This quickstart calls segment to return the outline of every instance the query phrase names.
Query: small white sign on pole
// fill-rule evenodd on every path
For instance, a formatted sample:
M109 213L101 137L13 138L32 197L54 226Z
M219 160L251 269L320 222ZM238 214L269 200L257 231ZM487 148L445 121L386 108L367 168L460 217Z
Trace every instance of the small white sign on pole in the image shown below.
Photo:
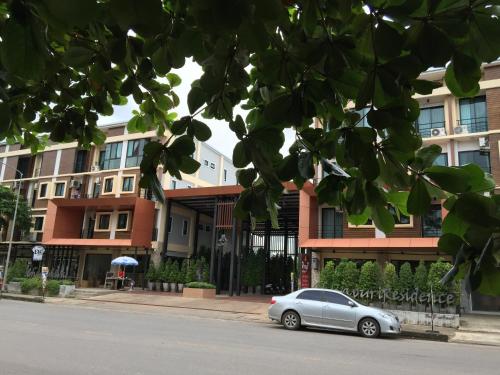
M33 256L33 261L42 261L44 252L45 252L45 248L43 246L37 245L32 248Z

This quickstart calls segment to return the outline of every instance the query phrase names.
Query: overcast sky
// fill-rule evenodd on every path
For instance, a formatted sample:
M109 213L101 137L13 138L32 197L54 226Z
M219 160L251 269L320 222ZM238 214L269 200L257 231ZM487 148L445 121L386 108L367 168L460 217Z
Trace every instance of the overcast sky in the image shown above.
M189 114L187 103L187 96L190 90L191 82L200 77L202 73L201 67L192 61L187 61L185 66L181 69L173 71L180 76L182 80L182 84L174 89L180 100L180 105L173 110L178 114L178 118ZM200 119L208 124L212 131L212 137L207 143L229 157L232 157L232 151L238 140L234 134L229 128L227 122L223 121L202 119L200 114ZM128 104L124 106L114 106L115 113L111 116L101 116L98 124L102 125L121 122L127 122L132 116L132 110L137 108L137 106L131 97ZM292 144L294 137L290 130L285 133L286 139L282 153L287 154L288 147ZM245 119L245 114L240 108L237 112Z

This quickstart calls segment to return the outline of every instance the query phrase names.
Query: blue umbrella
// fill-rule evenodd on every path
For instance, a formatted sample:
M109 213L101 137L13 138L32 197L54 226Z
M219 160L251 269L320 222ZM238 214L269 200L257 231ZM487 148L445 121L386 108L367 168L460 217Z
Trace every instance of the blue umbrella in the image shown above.
M113 265L124 266L136 266L138 265L138 261L136 259L129 257L125 256L121 256L112 260L111 264Z

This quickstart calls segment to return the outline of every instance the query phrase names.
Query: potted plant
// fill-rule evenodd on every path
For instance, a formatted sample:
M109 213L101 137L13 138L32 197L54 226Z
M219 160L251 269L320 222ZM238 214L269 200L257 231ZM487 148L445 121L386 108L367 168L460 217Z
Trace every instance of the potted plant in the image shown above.
M179 267L177 262L175 261L173 261L171 267L170 276L169 274L170 290L172 292L176 292L177 283L179 271Z
M170 292L169 276L171 268L171 261L169 258L164 264L161 274L163 289L163 291L168 292Z
M183 291L184 284L186 283L187 272L188 268L188 263L187 259L184 259L181 266L178 276L177 280L178 290L179 293L182 293Z
M215 298L216 292L215 285L205 282L191 282L187 283L183 289L183 296L190 298Z
M6 286L7 290L11 293L22 293L21 286L23 281L26 277L27 265L26 261L21 259L17 259L12 265L11 263L9 270L6 282Z
M154 291L156 276L156 270L154 264L151 262L149 266L149 268L146 274L146 278L148 283L148 289L152 291L153 289Z

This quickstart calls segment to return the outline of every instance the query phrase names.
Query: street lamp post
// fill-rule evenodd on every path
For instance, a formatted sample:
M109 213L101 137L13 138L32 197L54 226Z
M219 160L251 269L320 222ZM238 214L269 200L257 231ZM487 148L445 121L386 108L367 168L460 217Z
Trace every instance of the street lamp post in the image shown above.
M11 252L16 220L18 207L20 194L21 185L21 181L18 181L17 191L17 195L16 200L14 213L12 221L12 225L10 233L6 262L4 268L4 272L1 293L5 292L6 282L7 282L8 270ZM23 173L16 168L11 167L4 162L0 162L2 164L9 168L10 168L16 171L16 174L19 174L19 179L22 179Z

